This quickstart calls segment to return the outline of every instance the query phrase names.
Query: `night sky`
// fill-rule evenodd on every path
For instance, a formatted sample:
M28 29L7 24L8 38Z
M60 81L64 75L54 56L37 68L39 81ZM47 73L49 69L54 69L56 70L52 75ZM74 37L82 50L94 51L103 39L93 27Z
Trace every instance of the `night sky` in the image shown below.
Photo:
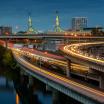
M71 27L71 19L72 17L76 17L81 16L88 17L88 25L91 26L104 26L104 0L0 0L0 25L6 25L13 26L13 29L14 31L25 30L27 29L27 25L28 13L31 12L32 17L33 21L33 25L36 29L45 31L50 30L52 30L54 26L55 22L55 12L56 10L60 12L59 13L61 23L61 27L65 29L67 29ZM17 29L14 27L18 26L19 28Z

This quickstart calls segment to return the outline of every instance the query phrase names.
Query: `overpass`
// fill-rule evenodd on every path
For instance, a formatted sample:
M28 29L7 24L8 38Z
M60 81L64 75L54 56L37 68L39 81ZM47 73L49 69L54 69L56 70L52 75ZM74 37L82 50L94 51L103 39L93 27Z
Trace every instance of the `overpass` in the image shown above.
M70 74L74 74L75 76L79 76L84 78L85 80L86 78L89 79L94 80L98 82L100 81L100 79L99 75L96 76L92 73L88 73L89 71L89 67L87 66L82 65L74 63L73 62L69 65L68 66L69 61L68 63L67 61L64 57L55 55L56 54L52 54L46 51L42 51L31 49L25 47L23 48L19 48L15 50L17 51L23 55L27 57L31 58L31 62L32 60L36 60L35 61L36 64L38 61L40 67L42 63L46 63L52 66L59 66L57 67L62 69L60 69L62 73L66 75L68 77L70 77ZM13 47L13 44L9 43L8 46ZM0 41L2 45L4 42L4 41ZM70 71L69 69L71 69L71 73Z
M61 76L53 72L45 70L45 69L40 68L33 65L27 61L22 57L20 55L17 51L13 50L13 52L14 56L20 67L22 67L26 72L30 74L36 78L40 80L46 84L52 87L53 88L54 88L63 93L85 104L103 104L104 102L104 92L101 91L97 89L89 87L85 85L83 85L78 82L73 81L71 78L66 78L68 77Z
M67 45L62 48L61 47L61 51L65 54L63 55L69 60L69 64L71 61L74 62L79 63L83 65L88 66L90 71L93 71L93 73L99 73L100 77L101 77L100 80L100 88L104 88L104 76L103 78L104 72L104 60L99 59L91 56L86 53L82 53L84 52L79 49L83 49L83 46L85 48L86 46L86 48L90 46L96 45L100 45L104 44L104 42L100 42L96 43L97 42L93 43L83 43L75 44Z
M88 45L99 45L104 44L103 42L99 42L97 43L82 43L76 44L68 45L62 48L61 50L67 54L67 55L71 57L69 58L73 61L78 62L76 63L82 63L80 62L78 61L81 60L83 61L82 64L84 64L90 66L90 68L94 69L98 71L104 72L104 61L99 59L96 59L90 56L86 56L85 54L87 54L80 51L80 46L82 49L85 45L85 47ZM78 59L80 60L76 60L77 59Z
M71 39L104 39L104 37L102 36L76 36L61 34L37 34L33 35L29 34L24 35L20 34L22 35L0 35L0 39L18 39L16 38L21 39L26 39L24 38L28 39L26 38L31 39L36 39L41 38L39 39L44 38L55 38L64 39L62 38L68 39L66 38Z
M58 50L59 47L64 44L73 43L78 42L76 43L80 42L84 42L95 41L104 41L104 37L87 36L76 36L61 34L39 34L31 35L27 34L25 35L10 35L8 36L0 35L0 39L5 40L6 44L10 41L16 41L25 40L23 39L27 40L29 40L25 42L29 44L33 44L32 41L35 40L39 40L41 41L39 45L39 43L35 44L34 45L34 46L40 48L38 49L45 50L54 51ZM33 42L36 43L36 41Z
M49 53L45 51L45 52L40 51L35 49L36 50L27 48L21 48L23 49L19 48L21 49L14 49L17 51L22 55L27 57L31 59L31 61L33 60L36 64L37 62L37 61L41 64L43 62L48 63L50 65L55 66L59 66L61 68L60 71L61 69L68 78L70 73L75 75L80 76L84 78L86 78L86 74L89 70L89 68L81 65L79 65L75 63L71 63L70 68L71 66L71 72L69 71L68 66L67 60L63 57L62 56L58 56L54 54ZM95 76L97 77L91 75L90 73L88 76L87 74L87 78L90 79L95 80L99 82L99 77Z
M39 63L43 62L48 63L50 65L58 66L62 69L59 70L63 70L68 78L70 73L70 72L69 71L67 61L64 57L53 54L45 51L45 52L40 51L35 49L34 51L34 49L24 48L21 48L17 49L13 49L19 52L20 54L29 58L31 58L31 62L32 60L36 60L35 61L36 64L38 60ZM88 67L86 67L73 63L72 62L70 67L73 69L74 73L72 71L71 73L76 74L80 76L82 76L86 77L86 76L76 73L75 72L75 71L79 72L77 71L86 72L88 71ZM98 78L93 78L90 76L87 77L94 80L97 80L98 82Z

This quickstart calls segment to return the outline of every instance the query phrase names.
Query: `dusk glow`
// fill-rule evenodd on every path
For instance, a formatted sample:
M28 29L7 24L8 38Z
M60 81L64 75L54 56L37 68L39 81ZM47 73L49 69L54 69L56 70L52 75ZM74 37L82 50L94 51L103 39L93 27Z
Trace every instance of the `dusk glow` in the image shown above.
M104 104L104 0L1 0L0 5L0 104Z
M29 12L31 12L32 17L33 21L33 25L35 29L47 31L48 30L52 30L55 24L55 14L56 10L59 11L60 19L62 28L67 29L71 27L71 21L72 17L76 17L83 16L88 17L88 25L91 26L104 26L104 12L103 14L104 8L104 1L102 0L9 0L2 0L0 4L0 25L10 25L15 27L17 25L19 26L19 30L26 30L27 28L28 11ZM13 30L17 31L14 27Z

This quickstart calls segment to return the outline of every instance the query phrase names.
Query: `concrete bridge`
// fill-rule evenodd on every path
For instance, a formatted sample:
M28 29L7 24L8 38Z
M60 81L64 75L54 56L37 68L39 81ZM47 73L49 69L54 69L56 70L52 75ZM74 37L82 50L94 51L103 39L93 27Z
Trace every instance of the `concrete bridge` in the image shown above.
M5 40L6 42L13 41L17 41L19 40L20 41L21 39L22 43L25 38L27 40L25 41L29 44L33 44L33 42L31 41L36 40L40 40L40 44L35 41L34 42L35 44L33 45L39 49L44 50L54 51L58 50L59 47L64 44L80 42L87 42L91 41L89 42L93 41L91 42L96 41L104 41L104 37L87 36L74 36L62 34L39 34L31 35L27 34L25 35L11 35L7 36L1 35L0 38L1 39Z
M35 49L23 48L21 49L14 49L17 51L23 56L25 56L29 58L32 62L37 63L38 61L39 65L40 66L41 66L40 64L42 63L46 64L47 63L48 65L55 66L61 68L60 71L64 71L62 72L68 77L70 77L70 74L72 74L83 77L84 78L86 78L86 74L87 74L86 72L90 71L89 70L89 68L81 65L79 65L75 63L71 63L71 73L69 70L67 60L62 56L57 55L47 52L43 52ZM99 76L95 76L90 74L88 75L87 76L87 78L90 79L94 80L98 82L99 82ZM83 72L85 73L81 73L82 72Z
M97 42L99 43L94 42L96 43L84 43L74 44L65 46L60 50L64 52L64 55L67 59L70 66L71 61L72 62L80 63L81 64L89 67L89 71L95 73L99 74L100 76L100 88L104 89L104 60L98 59L89 55L87 55L89 54L80 50L82 50L86 48L87 49L89 47L97 45L97 46L99 45L100 47L103 43L104 44L103 42Z
M14 51L13 52L14 56L16 60L17 61L19 66L25 71L34 77L45 83L47 85L48 85L53 88L56 89L61 92L85 104L103 104L104 102L104 93L101 91L100 91L97 89L92 88L85 85L83 85L79 83L74 81L70 78L64 77L50 71L48 71L44 69L37 67L31 64L27 61L25 60L21 57L20 56L18 52Z

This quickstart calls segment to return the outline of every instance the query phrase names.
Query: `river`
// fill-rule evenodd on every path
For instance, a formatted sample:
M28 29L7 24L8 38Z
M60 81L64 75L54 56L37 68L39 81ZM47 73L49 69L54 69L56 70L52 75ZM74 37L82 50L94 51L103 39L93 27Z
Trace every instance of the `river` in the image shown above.
M7 69L3 70L5 69L0 69L0 104L64 104L62 103L67 104L79 104L81 103L77 102L74 100L70 98L63 94L62 94L54 89L53 89L46 87L46 85L38 80L34 78L32 78L32 83L29 83L28 76L26 75L20 75L20 71L18 70L11 70L9 69L5 70Z

